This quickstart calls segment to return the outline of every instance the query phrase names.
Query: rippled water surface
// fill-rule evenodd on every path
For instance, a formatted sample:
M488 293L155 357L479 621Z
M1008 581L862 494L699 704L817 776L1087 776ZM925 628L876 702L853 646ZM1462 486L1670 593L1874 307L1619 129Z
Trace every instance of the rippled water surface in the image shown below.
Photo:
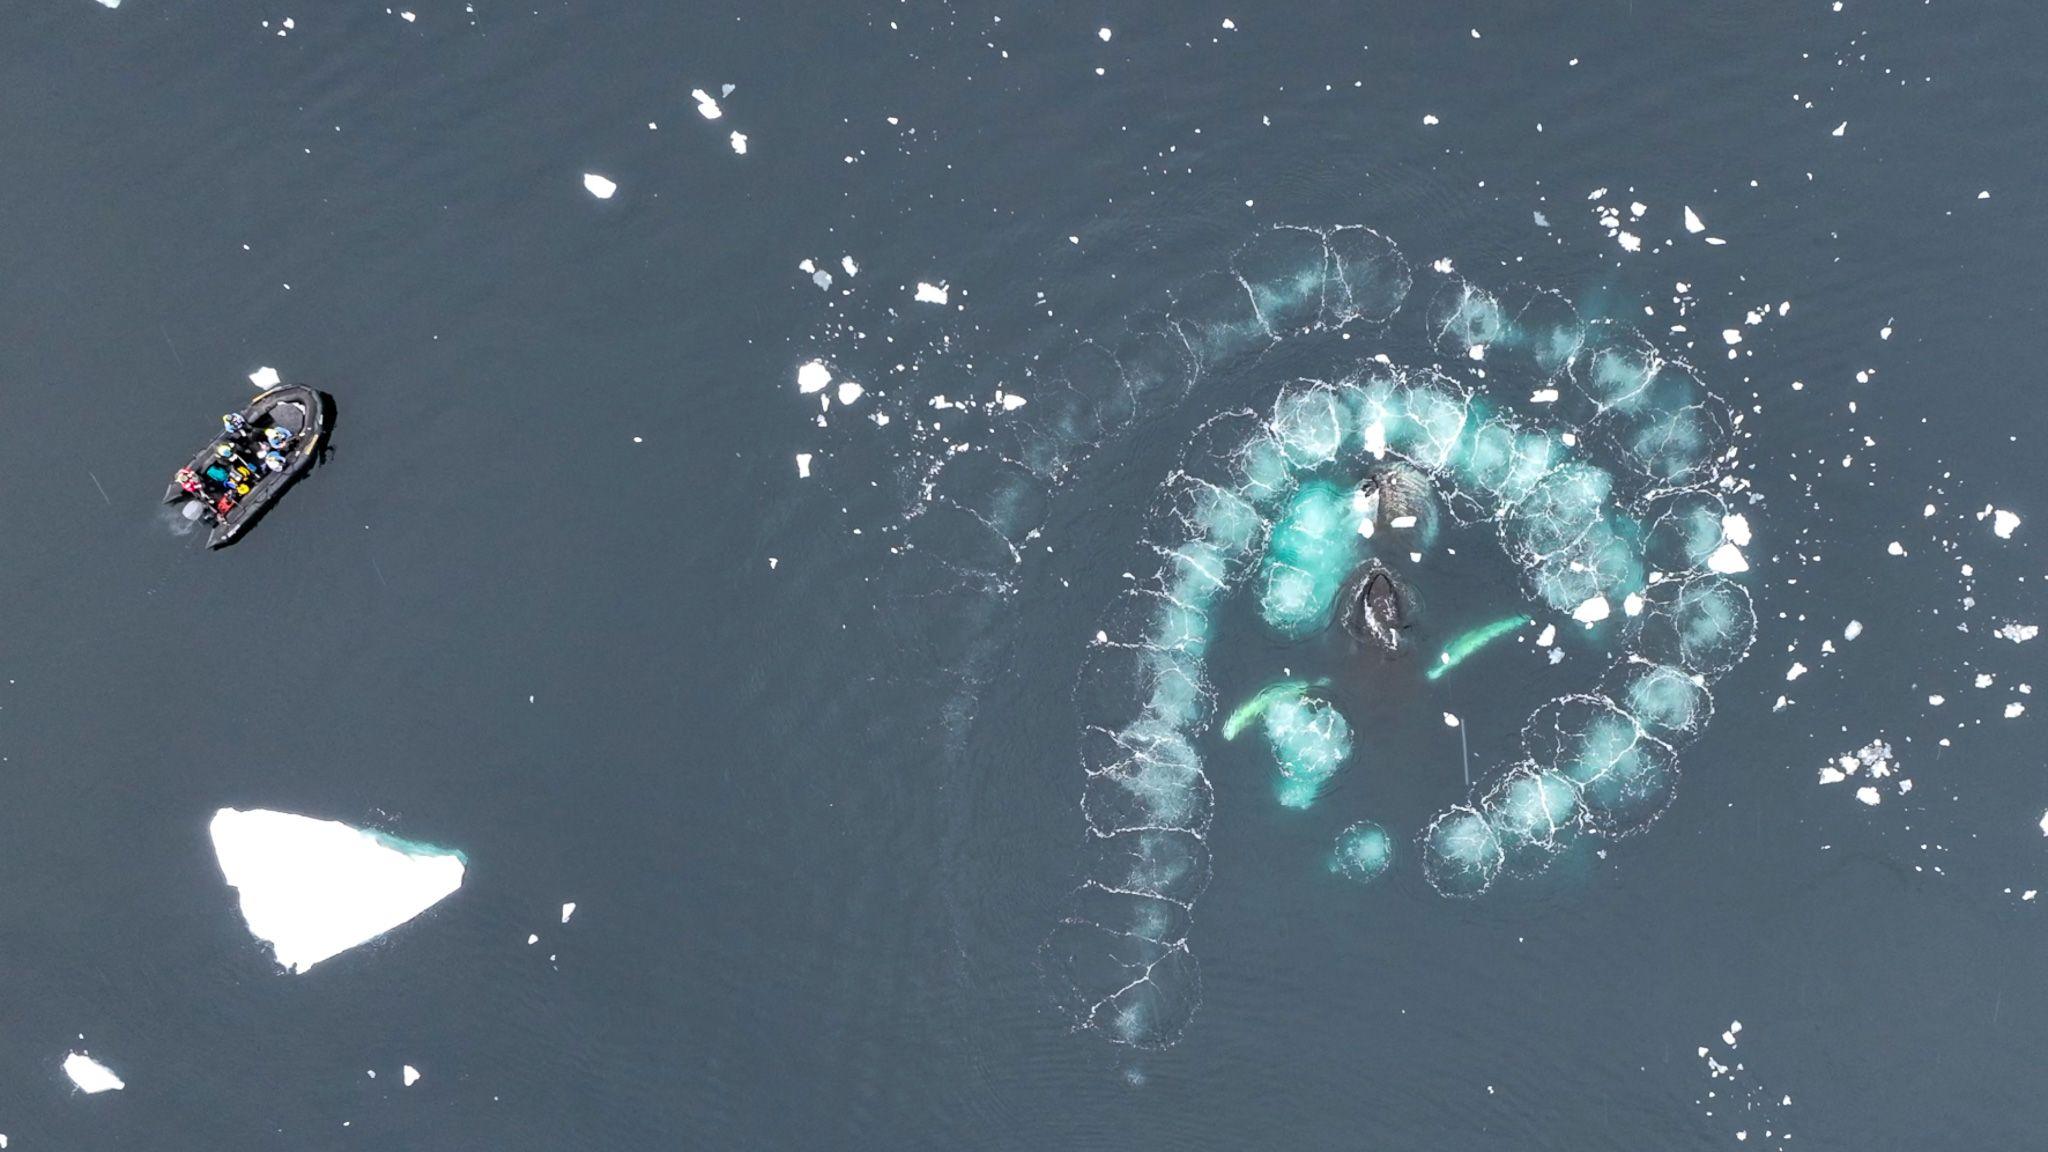
M14 11L0 53L0 445L14 462L0 646L0 1125L7 1148L2025 1148L2042 1129L2044 808L2038 744L2044 472L2034 335L2044 307L2037 10L2022 4L1168 6L273 4L50 0ZM206 835L220 807L301 812L463 852L461 890L389 936L288 976L247 930ZM214 554L156 504L162 483L266 366L334 395L332 453L243 542ZM87 1096L62 1066L87 1051L127 1086Z

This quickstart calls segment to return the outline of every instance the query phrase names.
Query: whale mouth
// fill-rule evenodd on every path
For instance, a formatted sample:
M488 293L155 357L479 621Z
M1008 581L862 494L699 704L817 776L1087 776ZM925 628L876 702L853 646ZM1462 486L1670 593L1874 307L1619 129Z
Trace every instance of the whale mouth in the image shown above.
M1342 627L1355 639L1386 654L1395 654L1405 650L1400 634L1410 626L1408 595L1391 570L1377 562L1366 566L1353 576L1343 598Z

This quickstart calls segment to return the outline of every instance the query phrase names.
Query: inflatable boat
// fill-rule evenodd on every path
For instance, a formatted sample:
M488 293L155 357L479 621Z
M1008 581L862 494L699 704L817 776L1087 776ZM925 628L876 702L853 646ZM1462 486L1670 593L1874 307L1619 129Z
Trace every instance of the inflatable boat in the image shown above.
M164 503L179 504L187 519L207 521L211 526L208 548L220 548L234 541L270 507L296 479L312 467L327 429L331 403L326 395L304 385L284 385L261 392L239 413L243 430L233 435L224 427L167 486ZM259 456L273 440L282 445L275 450L283 457L283 466L273 472L263 467ZM225 484L209 472L210 468L227 476ZM196 479L200 490L189 489L187 477Z

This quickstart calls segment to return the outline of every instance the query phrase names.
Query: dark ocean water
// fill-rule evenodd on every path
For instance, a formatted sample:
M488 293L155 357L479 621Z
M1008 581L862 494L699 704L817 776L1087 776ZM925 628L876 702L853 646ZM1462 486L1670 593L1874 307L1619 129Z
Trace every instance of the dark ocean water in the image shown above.
M1197 5L416 4L413 22L379 4L14 3L0 52L0 451L11 461L0 636L0 1127L10 1149L1107 1148L2041 1148L2048 1042L2041 815L2048 802L2030 684L2042 648L1991 634L2046 615L2030 535L2048 520L2038 359L2048 271L2038 7L2014 3ZM1084 857L1079 734L1096 623L1144 559L1145 510L1212 412L1269 406L1283 380L1344 372L1383 337L1334 328L1224 360L1111 435L1073 439L1061 478L1006 498L969 455L941 467L952 418L929 402L1014 391L1050 411L1045 366L1209 282L1275 223L1370 226L1397 242L1420 282L1441 257L1474 282L1547 286L1590 317L1633 319L1739 413L1756 645L1722 681L1672 808L1640 837L1575 843L1548 869L1468 901L1440 898L1419 874L1414 831L1461 790L1443 710L1461 714L1481 774L1512 758L1523 716L1569 681L1497 652L1432 685L1224 625L1209 670L1231 700L1285 668L1337 676L1363 749L1335 791L1305 814L1274 806L1262 747L1205 743L1217 804L1198 922L1199 1006L1173 1046L1140 1050L1073 1027L1042 949ZM462 849L470 869L461 892L386 938L289 977L244 927L205 833L217 807L276 807ZM160 486L266 364L335 395L332 456L238 546L211 554L159 511ZM1475 555L1425 590L1436 620L1470 622L1526 604L1512 567ZM1319 858L1339 826L1372 815L1397 833L1395 870L1367 889L1328 876ZM1915 786L1867 806L1818 770L1878 738ZM848 407L797 392L797 366L816 357L869 391ZM77 1094L59 1064L83 1047L127 1080L122 1093ZM2009 540L1976 514L1991 505L2024 518ZM690 97L735 85L712 123ZM920 280L949 287L946 308L913 301Z

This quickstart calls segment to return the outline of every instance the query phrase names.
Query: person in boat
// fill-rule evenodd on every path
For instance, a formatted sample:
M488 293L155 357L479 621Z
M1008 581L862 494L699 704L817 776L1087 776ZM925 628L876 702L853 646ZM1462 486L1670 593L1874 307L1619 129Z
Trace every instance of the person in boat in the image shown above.
M261 456L261 462L267 473L273 474L283 472L286 466L285 457L275 447L265 449Z
M263 440L270 449L281 453L293 440L292 434L283 428L274 424L263 430Z
M247 435L249 430L246 420L238 413L229 412L222 416L225 436L232 440L241 438Z
M189 495L198 498L205 499L207 495L204 490L204 486L198 474L192 469L188 467L179 470L175 478L176 482L181 489Z
M258 475L257 470L232 443L225 441L216 445L216 463L226 469L237 484L253 481Z

